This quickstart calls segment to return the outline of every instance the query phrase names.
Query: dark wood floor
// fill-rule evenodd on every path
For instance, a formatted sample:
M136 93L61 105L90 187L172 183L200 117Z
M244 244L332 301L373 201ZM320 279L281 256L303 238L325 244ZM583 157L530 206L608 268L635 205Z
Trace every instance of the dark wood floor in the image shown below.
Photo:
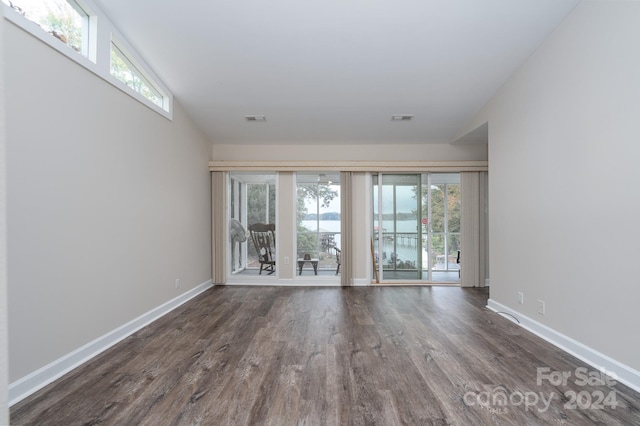
M214 287L54 383L11 408L11 424L56 425L95 424L122 425L291 425L295 424L362 425L589 425L640 425L640 395L621 384L612 385L600 382L583 385L576 378L593 369L485 308L488 294L485 289L464 289L456 287L368 287L346 288L235 287ZM572 373L566 384L554 386L547 378L563 372ZM550 369L538 385L538 367Z

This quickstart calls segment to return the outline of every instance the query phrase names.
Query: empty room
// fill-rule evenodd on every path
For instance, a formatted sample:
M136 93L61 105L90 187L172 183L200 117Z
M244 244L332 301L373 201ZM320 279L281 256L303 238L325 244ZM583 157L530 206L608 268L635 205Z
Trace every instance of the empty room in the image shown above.
M246 1L2 0L0 31L0 425L322 425L640 425L640 286L631 267L640 256L640 222L638 118L640 113L640 0L405 0Z

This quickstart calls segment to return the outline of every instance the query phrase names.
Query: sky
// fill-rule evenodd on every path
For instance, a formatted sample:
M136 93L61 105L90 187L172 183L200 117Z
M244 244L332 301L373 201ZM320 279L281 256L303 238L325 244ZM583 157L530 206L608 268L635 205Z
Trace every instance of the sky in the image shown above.
M320 214L324 213L333 212L340 212L340 187L337 185L332 185L330 189L337 191L338 195L330 202L328 207L324 207L320 203L319 210ZM311 200L305 199L305 204L307 208L308 213L312 214L316 213L316 205L315 200Z

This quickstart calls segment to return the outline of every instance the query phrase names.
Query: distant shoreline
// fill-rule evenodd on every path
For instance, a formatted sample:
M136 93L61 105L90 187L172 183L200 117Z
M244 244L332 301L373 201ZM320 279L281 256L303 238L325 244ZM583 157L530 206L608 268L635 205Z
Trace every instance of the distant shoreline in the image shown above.
M334 212L326 212L328 213L314 214L316 213L311 214L307 214L303 219L304 220L321 220L325 221L334 220L340 221L341 217L340 213Z

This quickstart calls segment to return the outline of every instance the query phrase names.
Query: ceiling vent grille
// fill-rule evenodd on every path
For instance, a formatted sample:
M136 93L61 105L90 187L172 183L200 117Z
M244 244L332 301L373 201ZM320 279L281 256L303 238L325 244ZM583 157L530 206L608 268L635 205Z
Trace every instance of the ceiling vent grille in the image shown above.
M247 121L254 122L261 122L266 121L266 117L263 115L248 115L244 116Z
M414 115L412 114L395 114L391 116L391 120L394 121L409 121L413 119Z

